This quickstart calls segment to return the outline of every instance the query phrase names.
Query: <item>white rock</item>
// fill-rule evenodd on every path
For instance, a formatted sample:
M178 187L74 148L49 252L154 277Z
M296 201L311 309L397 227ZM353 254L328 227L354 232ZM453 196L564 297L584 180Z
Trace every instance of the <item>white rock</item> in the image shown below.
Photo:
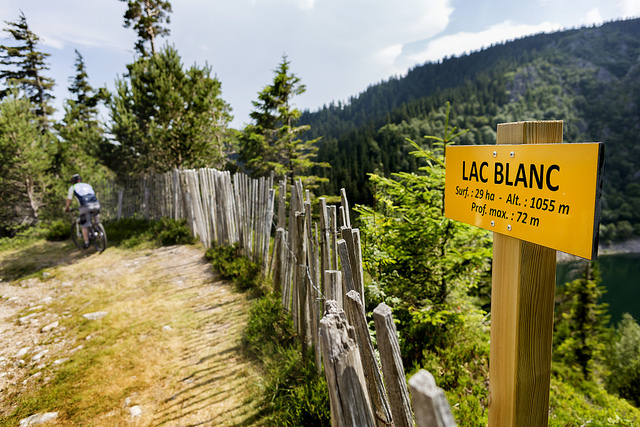
M31 313L31 314L21 317L18 320L20 324L23 324L30 320L38 314L36 313Z
M50 350L46 349L33 356L32 361L37 361L41 359L41 358Z
M69 360L69 358L60 358L62 359L58 359L53 362L53 365L59 365Z
M42 414L36 414L24 419L20 421L20 427L24 427L36 425L45 423L49 421L55 420L58 416L58 412L50 412Z
M83 317L89 320L98 320L104 318L107 314L107 312L105 311L97 311L99 312L88 313L84 314Z
M17 358L21 358L29 351L29 347L24 347L17 353L15 357Z
M59 322L57 321L43 327L40 331L44 333L49 332L59 326Z
M83 348L83 345L78 345L78 346L71 350L70 353L73 353Z
M137 405L130 408L129 409L130 414L132 418L140 417L142 414L142 408L139 406Z
M172 327L168 325L166 325L162 327L162 330L165 331L171 331L172 329Z

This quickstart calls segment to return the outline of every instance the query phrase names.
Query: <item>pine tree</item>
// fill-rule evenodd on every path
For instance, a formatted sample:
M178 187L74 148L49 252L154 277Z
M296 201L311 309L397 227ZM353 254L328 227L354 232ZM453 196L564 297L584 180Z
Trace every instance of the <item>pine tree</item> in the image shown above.
M307 125L297 126L302 112L291 105L292 98L305 92L306 88L295 74L289 72L290 63L285 55L275 72L273 84L266 86L258 95L258 100L253 102L254 110L249 114L255 123L246 126L240 137L240 160L252 176L264 176L273 171L280 176L288 176L292 182L301 178L306 188L314 188L322 178L306 175L314 166L327 167L328 164L315 161L318 139L304 140L301 136L311 128Z
M143 56L150 56L144 44L148 42L150 46L150 54L155 56L156 50L156 37L169 35L170 30L162 26L163 22L170 24L170 18L168 14L172 12L172 7L169 1L163 0L119 0L128 3L128 8L124 16L125 20L124 27L127 28L133 27L138 36L138 40L135 46L136 50Z
M463 329L463 316L460 307L468 304L467 295L478 292L476 288L486 282L488 269L487 259L490 255L489 235L486 231L444 218L445 147L466 132L449 126L449 107L447 103L442 137L424 137L434 141L433 148L425 149L410 140L413 150L409 155L422 163L418 173L399 172L388 178L375 174L368 174L375 190L376 203L373 207L357 206L363 242L363 264L371 279L368 301L373 306L381 301L392 307L401 340L401 352L407 367L424 361L426 351L436 351L455 345ZM469 305L466 315L471 314L472 309Z
M54 87L54 80L43 75L43 71L49 69L45 61L49 54L38 50L39 37L30 30L25 15L21 12L18 22L5 22L8 26L4 31L8 32L17 44L14 46L0 45L0 64L3 68L0 72L0 79L4 80L7 87L0 92L0 98L7 96L11 90L11 86L16 86L22 90L35 107L35 113L40 119L40 127L48 130L48 117L54 110L48 102L55 97L49 92Z
M599 302L604 292L604 288L599 285L601 279L596 262L586 262L583 266L583 273L581 278L565 284L558 298L554 337L554 358L567 364L578 368L585 379L591 379L595 362L601 359L606 340L604 338L606 334L609 317L606 304Z
M128 75L124 78L116 81L116 91L110 102L112 124L111 131L119 145L112 145L114 163L109 166L126 173L163 172L177 168L211 167L224 168L226 161L225 140L230 119L230 107L221 97L221 84L217 78L211 76L211 67L199 68L195 65L184 71L178 51L168 46L154 56L140 58L128 67Z
M41 208L45 205L52 181L48 175L53 137L49 132L41 130L38 125L39 119L34 112L34 106L28 99L19 97L15 89L10 95L5 97L0 104L0 198L2 202L0 209L0 224L31 224L39 221Z
M103 177L106 173L104 167L99 164L100 147L105 144L104 130L98 118L98 105L109 97L105 89L94 90L90 85L86 68L82 55L76 49L76 74L70 78L69 91L73 97L65 101L65 115L61 122L54 125L59 134L58 148L54 159L52 172L58 177L66 178L75 173L81 173L84 179L91 181Z

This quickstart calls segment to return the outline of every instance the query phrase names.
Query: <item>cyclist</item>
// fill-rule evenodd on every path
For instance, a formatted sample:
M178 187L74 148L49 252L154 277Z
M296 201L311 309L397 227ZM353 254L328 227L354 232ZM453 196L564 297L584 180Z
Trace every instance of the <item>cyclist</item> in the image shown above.
M71 185L68 191L65 207L65 212L69 212L69 207L72 201L74 195L75 195L80 205L79 209L80 217L80 225L82 228L82 232L84 241L83 248L85 249L89 247L89 228L91 225L91 214L98 215L100 211L100 204L91 185L87 183L81 182L81 178L79 174L74 174L71 178Z

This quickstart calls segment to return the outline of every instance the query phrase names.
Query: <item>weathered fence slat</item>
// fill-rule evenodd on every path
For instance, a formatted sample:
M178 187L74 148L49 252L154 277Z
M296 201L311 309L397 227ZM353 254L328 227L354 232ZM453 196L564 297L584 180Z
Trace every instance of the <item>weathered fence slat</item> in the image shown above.
M326 287L325 295L327 300L335 300L337 304L339 309L344 309L343 300L343 287L342 272L339 270L325 270L324 272Z
M338 246L338 250L340 258L341 265L341 269L343 273L343 281L344 287L343 292L347 292L351 290L356 290L355 285L353 274L349 257L349 253L347 243L344 239L341 239L337 242Z
M338 271L338 257L337 238L338 234L337 229L337 209L335 205L329 207L330 216L330 227L331 249L331 268Z
M365 305L364 292L364 272L362 258L362 251L360 234L360 230L356 228L352 229L353 235L353 250L352 254L354 259L353 263L355 266L357 279L355 284L359 287L358 291L360 294L363 306Z
M442 389L436 386L435 380L432 374L424 370L419 371L409 379L414 412L417 427L455 427L457 426L451 412L450 406Z
M122 189L121 188L118 192L118 201L117 218L118 220L122 218L122 203L124 194L124 190Z
M346 294L345 305L345 310L349 324L354 327L356 334L356 339L366 381L367 389L373 412L376 418L376 422L379 427L384 427L392 424L392 414L384 387L382 376L378 366L363 306L358 292L352 290Z
M322 197L323 198L319 198L320 222L320 232L321 230L320 239L320 264L321 284L320 288L322 293L326 295L327 292L324 271L333 269L330 263L330 228L328 211L326 203L326 199Z
M328 300L325 304L325 313L320 322L320 339L326 376L330 398L332 426L340 427L344 426L373 427L375 424L367 395L362 367L356 344L353 338L354 334L353 328L347 323L344 311L338 309L335 301Z
M346 194L346 190L343 188L340 189L341 203L343 209L344 209L343 213L344 221L344 226L351 228L350 214L348 200Z
M377 336L377 340L387 393L395 426L400 427L411 427L414 425L408 389L404 374L404 370L400 354L400 349L395 325L392 318L391 308L382 302L373 311L374 322Z
M298 313L297 324L297 331L303 342L307 342L307 328L308 324L307 319L308 314L307 305L307 272L304 237L305 233L304 220L305 222L305 216L304 212L296 212L295 219L297 238L295 250L294 287L296 291L297 300L297 304L292 313ZM294 317L294 325L296 324Z

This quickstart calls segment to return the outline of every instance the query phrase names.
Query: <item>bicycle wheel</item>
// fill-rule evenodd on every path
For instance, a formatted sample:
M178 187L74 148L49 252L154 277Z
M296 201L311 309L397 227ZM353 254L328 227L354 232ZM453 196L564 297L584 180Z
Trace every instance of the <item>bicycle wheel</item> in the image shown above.
M106 249L107 245L107 239L106 232L102 224L100 223L92 225L93 243L95 247L98 252L102 252Z
M82 245L84 241L81 228L77 220L74 220L71 225L71 233L70 231L71 238L73 242L78 249L82 249Z

